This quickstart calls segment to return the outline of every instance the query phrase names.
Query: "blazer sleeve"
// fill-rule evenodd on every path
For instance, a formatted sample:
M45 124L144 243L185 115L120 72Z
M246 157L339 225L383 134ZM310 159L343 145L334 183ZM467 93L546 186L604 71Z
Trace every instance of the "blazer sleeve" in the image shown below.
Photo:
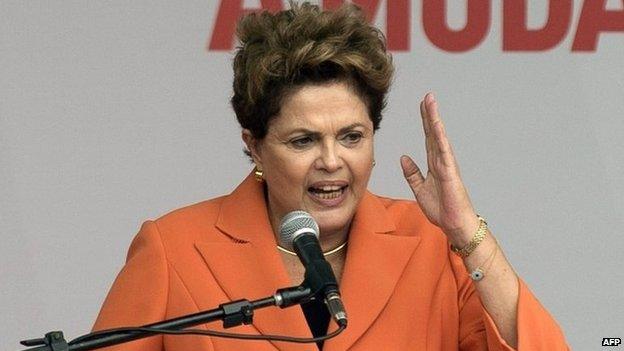
M166 315L169 280L168 265L162 241L155 222L147 221L143 225L131 245L127 257L126 264L118 275L104 302L93 328L94 331L124 326L138 326L164 320ZM109 347L102 349L108 351L124 351L163 350L163 336L158 336L151 337Z
M492 351L511 351L515 350L507 344L500 334L493 320L481 302L473 282L469 277L462 260L450 252L452 265L458 284L458 289L460 317L459 336L460 350L469 351L487 350ZM517 312L518 351L550 351L569 350L563 332L555 321L528 288L523 280L519 278L519 292Z

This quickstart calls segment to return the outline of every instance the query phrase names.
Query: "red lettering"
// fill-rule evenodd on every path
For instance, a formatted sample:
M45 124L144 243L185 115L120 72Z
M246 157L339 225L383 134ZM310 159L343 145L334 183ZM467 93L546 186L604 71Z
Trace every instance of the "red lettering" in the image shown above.
M561 43L571 27L574 0L548 0L548 16L545 26L535 29L529 29L527 21L528 13L527 0L504 0L503 4L502 43L503 51L542 51L550 49ZM491 0L465 0L467 8L466 25L460 30L451 29L447 22L447 0L422 0L422 21L425 35L434 46L449 52L464 52L475 48L484 40L488 33L491 20ZM571 51L596 51L600 34L604 32L624 32L624 9L614 10L607 10L607 0L584 0ZM275 12L283 10L283 0L260 0L260 8L244 8L244 0L221 0L219 5L214 27L208 45L208 50L232 50L237 20L248 12L265 10ZM388 49L394 51L408 51L410 47L411 23L411 0L386 0L386 33ZM369 22L373 22L379 12L382 0L350 0L363 9ZM335 9L342 5L345 0L322 0L322 8L327 9Z
M210 41L208 47L209 50L231 50L233 47L235 30L238 19L242 16L252 11L267 10L272 12L276 12L283 9L281 0L261 0L261 8L249 9L243 8L243 4L244 0L221 0L217 16Z
M410 46L410 40L411 26L410 22L411 16L410 0L386 0L386 28L387 46L389 50L398 51L408 51ZM353 0L352 3L360 6L365 13L369 22L373 21L377 15L380 5L381 0ZM341 6L344 0L323 0L323 9L335 9Z
M457 32L448 27L446 16L446 0L423 0L423 23L425 34L434 45L443 50L451 52L462 52L470 50L476 47L485 37L489 29L490 21L490 0L467 0L467 19L466 26Z
M561 42L567 33L572 15L572 0L549 0L548 20L544 27L536 30L531 30L527 28L527 0L505 0L503 6L503 51L543 51L554 47Z
M573 42L572 51L596 51L599 34L603 31L614 31L624 32L624 10L606 10L606 6L607 0L586 0L583 5L576 34ZM621 2L624 4L624 0Z

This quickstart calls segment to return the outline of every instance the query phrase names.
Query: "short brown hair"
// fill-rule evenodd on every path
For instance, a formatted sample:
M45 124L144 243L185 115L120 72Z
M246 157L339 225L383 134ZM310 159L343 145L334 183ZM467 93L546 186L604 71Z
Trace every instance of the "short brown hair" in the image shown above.
M239 42L233 64L234 75L232 105L241 127L250 130L255 139L265 138L270 119L279 114L282 101L287 95L306 84L320 84L337 81L346 81L366 103L375 131L379 128L382 111L386 104L386 97L394 69L391 56L387 51L385 39L381 31L369 24L360 8L351 4L345 4L335 11L323 11L317 6L306 2L299 5L290 1L291 9L272 14L268 12L252 13L242 17L238 24L237 35Z

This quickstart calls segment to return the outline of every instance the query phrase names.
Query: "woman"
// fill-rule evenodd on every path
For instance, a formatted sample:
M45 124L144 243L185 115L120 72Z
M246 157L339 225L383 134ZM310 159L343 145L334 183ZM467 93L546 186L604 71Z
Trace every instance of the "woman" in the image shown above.
M146 222L132 244L126 264L109 293L94 329L144 324L212 308L228 300L260 298L271 294L277 289L302 282L304 271L296 256L284 249L277 236L280 221L286 213L300 208L310 213L319 224L321 245L339 281L350 324L342 334L317 346L327 350L559 350L568 349L560 329L511 268L484 220L476 215L464 186L433 95L427 94L420 105L429 168L425 175L407 155L399 161L416 201L395 200L376 196L366 190L375 163L373 143L394 68L380 31L368 25L356 6L344 6L336 12L321 12L316 6L304 4L276 14L252 14L242 18L237 32L241 43L234 61L234 95L231 102L243 130L241 135L256 168L232 194L171 212L157 220ZM305 336L318 335L334 328L322 306L308 304L300 308L261 310L255 315L253 325L232 329L237 332ZM237 340L191 336L158 336L111 348L117 350L310 350L312 346L277 342ZM220 330L217 323L205 327Z

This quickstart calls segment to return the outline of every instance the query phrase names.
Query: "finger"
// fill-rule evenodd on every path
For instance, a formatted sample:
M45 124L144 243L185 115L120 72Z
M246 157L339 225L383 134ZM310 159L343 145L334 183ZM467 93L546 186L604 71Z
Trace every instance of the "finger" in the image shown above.
M429 114L427 111L426 104L427 96L431 93L427 93L423 99L420 104L420 109L423 129L425 136L425 144L427 159L428 168L431 169L432 167L431 161L433 157L433 144L431 132L430 127L430 119Z
M438 150L437 154L439 159L445 167L454 167L454 158L450 143L447 137L444 125L441 121L439 121L433 125L433 133L437 151Z
M420 187L424 182L424 178L421 171L414 161L408 156L402 155L400 159L401 166L403 171L403 174L414 194L416 197Z
M437 102L433 93L428 93L425 97L425 104L426 114L428 117L428 127L431 138L434 139L434 151L438 151L437 148L437 140L436 140L439 135L435 134L435 130L438 124L442 124L442 120L440 116Z
M435 174L438 169L434 166L440 156L440 151L437 144L435 129L437 124L442 122L438 110L437 102L433 93L430 92L425 95L423 102L426 119L424 122L426 124L429 135L427 147L427 162L429 170Z
M436 120L441 120L440 115L438 109L438 105L434 95L432 92L426 94L424 101L425 105L426 116L428 117L429 126L429 130L431 130L431 126Z
M422 121L423 129L426 138L427 137L428 137L430 133L429 132L428 117L428 113L425 104L425 99L423 99L420 103L420 112Z
M431 151L432 159L428 160L429 170L438 176L445 178L450 175L458 175L459 171L451 144L447 136L443 122L440 115L438 105L434 95L430 93L425 96L425 104L426 114L429 118L428 122L429 126L429 130L432 141ZM436 164L440 164L447 169L446 170L444 175L440 174L442 170L434 166Z
M431 133L435 143L434 150L435 148L436 160L432 163L439 166L438 167L433 166L433 173L442 180L450 180L461 175L454 154L452 146L447 136L443 122L439 120L434 123ZM439 168L440 164L443 168Z

